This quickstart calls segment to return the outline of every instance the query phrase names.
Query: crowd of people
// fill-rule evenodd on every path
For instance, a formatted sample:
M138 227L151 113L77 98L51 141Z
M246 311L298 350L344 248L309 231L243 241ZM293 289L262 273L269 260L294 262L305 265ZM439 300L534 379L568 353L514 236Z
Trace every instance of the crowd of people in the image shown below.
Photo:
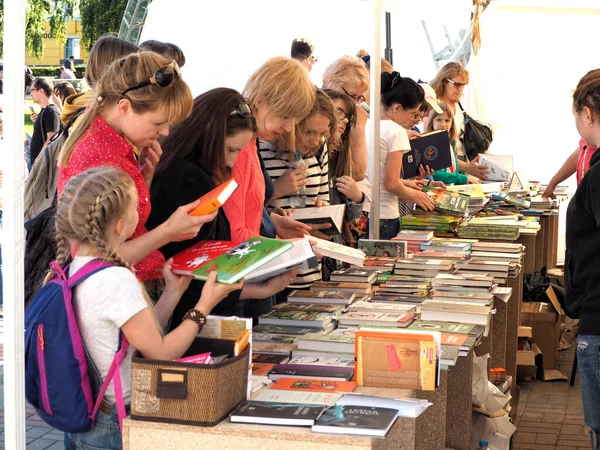
M458 62L447 63L427 85L403 76L382 59L380 142L372 149L367 135L370 55L342 56L325 68L321 88L316 88L308 73L318 61L313 45L304 38L292 42L291 57L273 57L257 68L248 80L242 93L225 87L209 90L194 99L180 72L186 57L176 45L150 40L138 46L107 35L94 43L84 75L90 90L76 94L56 85L54 93L42 79L34 81L32 97L43 109L36 117L30 174L26 186L26 216L35 226L28 236L28 253L53 257L72 274L97 258L115 264L82 282L75 290L74 303L80 329L96 377L103 380L118 348L120 330L131 345L122 366L124 401L129 403L131 359L134 349L151 359L177 359L188 348L208 313L256 318L275 304L291 288L305 288L337 268L337 263L324 257L318 268L306 272L290 271L263 284L219 284L213 274L205 283L173 274L169 258L203 239L240 242L256 235L294 240L307 234L352 246L367 233L372 189L380 189L380 238L391 239L400 231L400 218L416 205L429 212L435 205L422 189L424 185L480 183L488 171L465 154L460 140L464 132L464 110L459 102L470 75ZM454 159L451 168L435 171L422 166L418 178L402 179L402 155L411 149L409 139L429 130L447 130ZM110 387L91 432L65 435L66 448L121 448L114 389ZM343 232L333 239L325 224L305 225L290 218L290 209L346 204ZM198 199L233 176L239 186L224 206L213 214L197 217L189 214L198 204ZM576 93L576 115L589 112L595 135L581 135L588 143L598 145L600 100ZM28 264L33 293L47 269L44 259L37 257ZM371 186L369 162L373 151L380 159L379 186ZM564 172L576 169L570 158ZM600 92L600 78L592 87ZM595 226L598 214L589 216Z

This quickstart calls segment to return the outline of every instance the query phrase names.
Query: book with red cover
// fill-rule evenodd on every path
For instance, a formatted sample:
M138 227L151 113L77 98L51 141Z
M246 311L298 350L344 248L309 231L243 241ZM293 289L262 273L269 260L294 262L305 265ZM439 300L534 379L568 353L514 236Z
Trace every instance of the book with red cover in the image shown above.
M238 185L236 181L233 178L220 185L200 198L200 204L188 214L192 216L201 216L211 214L224 204L235 190L237 189Z
M263 363L257 362L253 362L252 365L252 375L256 375L267 376L271 369L275 368L275 364Z
M272 389L302 391L325 392L353 392L356 387L356 383L351 381L320 380L318 379L290 378L279 378L275 383L271 385Z

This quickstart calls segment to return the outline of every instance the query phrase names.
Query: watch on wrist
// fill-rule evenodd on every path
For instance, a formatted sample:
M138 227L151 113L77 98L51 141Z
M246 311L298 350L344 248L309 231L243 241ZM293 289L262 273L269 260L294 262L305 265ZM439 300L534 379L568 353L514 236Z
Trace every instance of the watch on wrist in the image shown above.
M190 320L197 324L199 326L199 330L200 332L206 323L206 316L200 311L195 309L191 309L187 311L182 320Z

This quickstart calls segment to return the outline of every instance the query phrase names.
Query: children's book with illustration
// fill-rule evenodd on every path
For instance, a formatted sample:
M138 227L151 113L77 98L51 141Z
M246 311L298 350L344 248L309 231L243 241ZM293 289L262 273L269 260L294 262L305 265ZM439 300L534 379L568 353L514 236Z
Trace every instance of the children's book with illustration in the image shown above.
M245 277L252 272L273 260L293 246L291 242L261 237L254 237L237 245L227 241L202 241L183 251L173 257L172 271L181 275L190 275L199 280L207 280L211 271L217 271L217 281L227 284L233 284Z
M411 139L410 141L411 149L403 155L402 167L403 173L403 178L408 179L420 175L419 168L420 165L427 166L434 171L447 168L452 166L452 152L449 140L448 132L444 130L436 130Z
M296 268L303 270L313 269L318 267L318 261L309 242L303 239L297 239L289 242L294 246L261 267L251 272L245 277L245 281L251 283L255 284L264 282L271 278L275 277Z
M444 189L427 186L423 186L423 190L434 202L435 206L435 210L443 214L448 214L448 215L465 217L468 215L470 200L470 196L465 194Z
M200 204L193 210L189 214L192 216L201 216L211 214L224 204L238 187L237 182L232 178L206 194L200 198Z

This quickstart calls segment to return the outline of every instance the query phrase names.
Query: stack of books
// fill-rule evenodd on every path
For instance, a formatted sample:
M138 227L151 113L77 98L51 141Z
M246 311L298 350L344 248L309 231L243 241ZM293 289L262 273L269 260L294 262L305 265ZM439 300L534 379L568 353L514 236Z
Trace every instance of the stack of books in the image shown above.
M465 185L448 186L445 188L449 191L456 192L470 196L468 211L469 216L473 216L478 213L489 200L486 196L481 184L467 184Z
M497 221L488 221L472 219L471 221L463 222L458 229L458 237L465 238L500 240L513 241L519 238L521 227L516 224L508 223Z
M483 336L485 327L471 324L444 322L417 320L408 328L410 330L433 331L441 332L442 351L442 355L446 352L452 359L448 361L440 362L445 365L452 366L457 362L453 355L456 354L456 357L462 357L467 356L472 349L477 345Z
M320 304L328 304L349 305L357 299L357 295L353 292L349 291L330 291L308 290L296 290L288 294L288 303L295 303Z
M330 276L330 281L335 282L352 283L350 282L364 283L368 283L372 284L376 281L378 274L377 269L363 268L344 268L339 270L333 271Z
M407 313L403 311L399 312L384 312L360 310L362 311L350 311L344 314L339 317L339 326L348 329L357 329L361 326L367 325L370 326L377 326L395 328L406 328L413 322L416 316L414 313Z
M411 304L420 303L428 297L430 290L433 277L400 275L396 275L386 277L383 283L381 283L370 299L374 302L390 302Z
M522 268L524 247L523 244L509 243L483 242L473 243L472 250L472 260L476 262L484 260L490 262L509 262L508 278L516 278Z
M353 293L358 297L363 297L371 293L373 289L372 282L348 282L322 281L311 284L310 290L315 291L337 292L349 294Z
M308 333L299 337L297 343L297 348L292 351L292 357L310 357L317 358L326 357L347 358L354 359L354 330L337 329L327 334L317 333Z
M412 259L397 261L394 274L401 276L414 276L424 278L432 278L441 273L452 273L455 268L454 262L450 260L438 259L416 258Z
M462 193L433 187L425 186L423 190L434 202L436 211L442 214L461 217L468 217L469 207L471 196Z
M505 284L509 273L510 263L507 261L496 261L479 258L472 258L457 265L457 274L467 274L482 275L494 278L494 282L498 284Z
M470 255L471 251L471 242L467 242L455 241L447 239L434 239L421 244L421 253L415 254L415 257L424 258L439 258L461 260L467 259Z
M428 241L432 239L434 235L433 231L422 230L402 229L396 237L392 238L393 241L399 240L400 241L405 241L407 244L407 248L408 252L416 253L421 251L421 244Z
M457 231L463 219L457 216L440 214L435 212L429 212L415 211L415 213L403 216L401 219L402 230L430 230L436 234L450 235L454 235Z

